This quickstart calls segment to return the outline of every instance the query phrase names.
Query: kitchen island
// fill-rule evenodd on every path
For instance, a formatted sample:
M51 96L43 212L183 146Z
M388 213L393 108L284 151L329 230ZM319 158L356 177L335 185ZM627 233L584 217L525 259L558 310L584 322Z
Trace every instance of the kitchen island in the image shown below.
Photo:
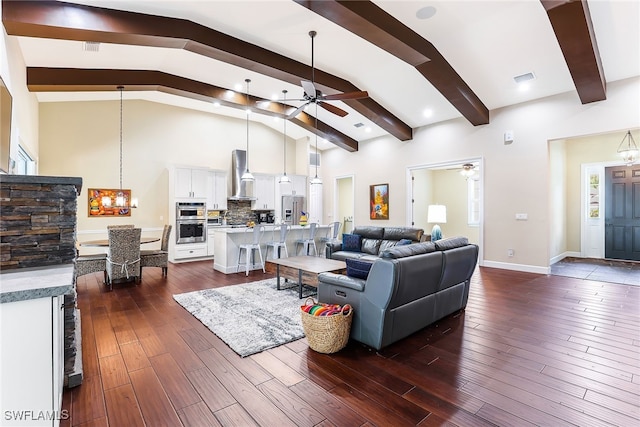
M239 245L248 242L252 237L247 231L247 227L221 227L216 228L214 240L214 254L213 269L226 274L235 273L237 272ZM296 255L294 241L308 236L309 230L309 226L293 225L288 235L286 241L287 249L290 256ZM261 247L263 258L266 254L266 243L270 241L279 239L279 235L280 225L265 225L265 231L261 243ZM319 242L321 238L326 236L330 229L330 225L320 225L318 227L315 239L319 254L322 254L324 247L320 247ZM252 268L250 265L250 269L257 269L258 267Z

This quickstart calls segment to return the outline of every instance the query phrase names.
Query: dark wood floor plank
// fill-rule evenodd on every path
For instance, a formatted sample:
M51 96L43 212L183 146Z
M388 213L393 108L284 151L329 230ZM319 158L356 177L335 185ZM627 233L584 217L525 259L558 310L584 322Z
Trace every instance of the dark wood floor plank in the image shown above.
M248 380L230 363L220 354L214 349L210 349L199 353L200 357L211 371L219 380L225 384L230 393L258 424L267 425L294 426L290 419L278 408L270 404L268 399L253 386L253 384Z
M73 396L72 401L72 415L74 425L82 423L106 416L105 407L105 392L103 392L100 376L99 375L88 377L83 379L83 383L80 387L75 387L72 392Z
M188 379L212 412L215 412L221 409L234 404L237 403L235 399L209 369L205 367L201 369L187 372L186 375Z
M98 273L78 277L78 303L82 317L84 384L64 393L63 408L69 408L71 419L62 421L61 426L180 425L299 425L371 427L385 425L485 425L512 426L547 425L639 425L640 377L640 286L634 286L479 267L473 275L467 308L377 352L352 340L344 350L332 355L321 355L310 350L306 338L243 359L175 301L173 294L233 285L273 277L260 271L227 275L214 271L210 261L170 264L167 279L156 269L145 270L143 283L119 283L110 293Z
M105 396L108 418L110 427L111 426L145 427L145 423L133 389L130 383L122 386L105 391Z
M288 366L283 362L268 352L262 352L250 356L250 359L255 361L267 371L287 387L298 383L304 380L306 378Z
M150 359L153 368L175 409L181 409L190 406L202 401L201 397L194 388L184 373L180 370L179 366L170 354L166 353L154 357Z
M104 390L106 390L130 383L130 381L125 363L121 354L111 355L100 359L100 373L102 380L102 386Z
M342 426L359 426L364 424L366 419L337 398L331 393L309 380L306 380L291 387L291 390L298 396L303 399L334 424Z
M210 410L205 403L201 401L190 406L178 410L178 415L180 419L185 427L220 427L222 426L215 416Z
M232 427L241 426L245 427L260 426L247 412L240 404L235 404L215 412L215 417L219 420L220 424L226 427Z
M171 426L182 427L180 420L152 367L147 367L129 373L134 391L135 391L138 402L146 424L156 426Z
M298 396L278 379L275 378L256 387L267 397L299 427L313 427L326 418L321 414L310 404Z

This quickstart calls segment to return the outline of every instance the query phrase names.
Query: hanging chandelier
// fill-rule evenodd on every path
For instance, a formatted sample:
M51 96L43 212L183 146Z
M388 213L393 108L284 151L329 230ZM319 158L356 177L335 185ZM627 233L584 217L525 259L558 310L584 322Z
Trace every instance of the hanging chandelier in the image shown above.
M286 169L286 150L287 146L286 133L286 126L287 120L284 116L283 135L283 175L280 177L279 182L281 184L291 184L291 179L287 176ZM283 90L283 102L286 102L286 98L287 90Z
M138 206L138 202L137 198L132 198L129 200L126 194L123 190L123 135L123 96L124 86L117 86L117 88L120 93L120 105L119 128L119 190L116 194L114 207L122 209L137 208ZM111 207L111 198L107 196L102 198L102 205L105 207Z
M622 158L625 163L630 166L635 163L638 159L639 151L634 139L633 138L630 131L628 131L619 146L617 152Z
M254 176L250 173L249 168L249 115L251 111L249 104L249 83L252 81L249 79L245 79L246 84L247 88L246 93L246 130L247 134L246 141L246 167L245 171L241 177L241 182L252 182L255 180Z

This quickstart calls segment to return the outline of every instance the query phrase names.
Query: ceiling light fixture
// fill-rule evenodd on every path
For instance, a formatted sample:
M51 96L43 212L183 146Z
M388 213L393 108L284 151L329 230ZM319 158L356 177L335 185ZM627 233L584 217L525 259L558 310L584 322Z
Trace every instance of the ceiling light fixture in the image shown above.
M123 168L123 96L124 86L116 86L120 93L120 109L119 132L119 179L120 177L119 186L119 190L116 194L115 204L114 207L122 209L137 208L138 204L137 198L133 198L129 201L123 189L122 180L123 172L122 174ZM103 206L107 207L111 207L111 198L107 196L104 196L101 201Z
M622 158L625 163L629 166L633 164L638 160L639 150L632 135L630 131L628 131L618 147L617 152ZM624 144L626 140L626 145Z
M286 150L287 146L286 133L286 125L287 121L285 116L283 128L283 175L280 177L279 182L281 184L291 184L291 179L287 176L286 169ZM283 102L286 102L286 98L287 90L283 90Z
M241 181L246 182L252 182L255 180L254 176L250 173L249 168L249 115L251 111L249 104L249 83L252 81L249 79L245 79L246 84L247 88L246 95L246 130L247 134L246 143L246 169L241 177Z
M318 151L318 134L317 136L318 128L318 104L319 103L315 102L315 127L316 131L315 136L315 155L316 159L315 170L315 176L310 182L311 186L322 185L322 180L318 176L318 166L319 162Z
M462 168L460 172L466 179L470 179L475 175L476 171L475 166L471 163L466 163L462 165Z

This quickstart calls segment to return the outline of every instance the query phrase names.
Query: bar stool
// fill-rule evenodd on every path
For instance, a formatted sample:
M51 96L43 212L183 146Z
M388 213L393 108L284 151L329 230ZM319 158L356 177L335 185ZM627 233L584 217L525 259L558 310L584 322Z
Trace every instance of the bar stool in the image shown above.
M257 251L260 259L260 264L257 264L262 267L263 273L265 272L265 265L261 250L260 244L265 228L263 225L257 225L252 228L254 229L248 228L245 231L245 239L246 243L239 245L238 256L238 262L237 271L239 273L240 265L244 264L247 277L249 273L249 267L251 259L254 258L254 251ZM246 258L245 262L241 264L242 252L244 249ZM251 263L252 267L256 265L255 263Z
M268 258L269 249L271 248L273 253L272 257L275 259L277 254L277 258L281 258L281 250L284 249L284 257L288 257L288 253L286 245L286 238L292 226L283 224L280 227L279 236L279 240L276 241L275 239L266 243L265 259L269 259ZM275 229L274 232L275 235Z
M342 225L340 222L336 221L329 224L329 228L326 236L319 239L321 244L321 248L326 248L326 243L331 242L335 242L339 241L338 236L339 236ZM326 255L326 249L325 252Z
M309 226L309 234L307 238L303 237L294 241L295 245L296 256L300 247L298 246L302 246L304 251L304 255L309 255L309 248L313 247L314 252L315 256L318 256L317 248L315 242L315 236L317 232L318 223L310 223Z

